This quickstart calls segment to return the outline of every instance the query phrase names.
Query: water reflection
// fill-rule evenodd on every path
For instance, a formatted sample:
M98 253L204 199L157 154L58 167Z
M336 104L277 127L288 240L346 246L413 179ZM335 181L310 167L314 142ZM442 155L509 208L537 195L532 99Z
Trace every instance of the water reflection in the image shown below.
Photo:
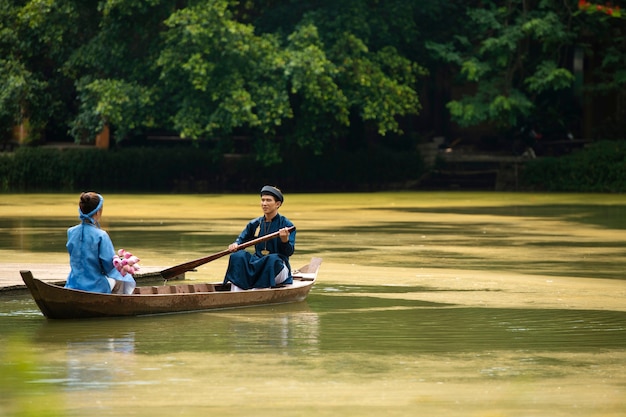
M626 205L620 204L539 204L523 205L525 194L519 194L520 204L513 202L503 205L490 206L472 205L461 207L448 207L444 206L423 208L416 207L410 208L403 207L394 209L396 211L414 213L430 213L435 212L443 214L471 215L473 216L482 215L533 218L537 219L544 218L550 218L600 226L609 229L626 229Z
M233 238L232 234L201 232L193 230L198 221L132 221L116 220L112 221L105 219L102 223L103 228L109 233L114 243L119 242L128 247L158 246L162 252L185 251L202 251L214 248L219 251L232 242ZM56 252L66 254L66 230L79 222L73 218L52 219L48 218L44 219L27 217L7 218L0 217L0 250L5 249L26 252Z
M321 350L347 350L362 352L380 352L447 353L505 350L592 352L598 349L623 349L626 344L626 312L542 309L469 308L448 303L436 303L413 299L378 297L374 294L408 294L415 291L424 291L419 287L389 286L325 286L321 283L309 300L312 309L328 312L322 316Z
M320 322L318 314L310 310L305 302L263 309L252 308L234 311L222 311L207 313L195 313L124 319L55 321L51 320L38 321L34 328L32 343L39 349L61 353L65 359L60 363L52 363L46 367L46 376L37 381L61 386L68 390L82 390L105 389L115 385L133 386L159 383L161 377L158 372L147 373L139 372L135 363L139 355L174 355L200 352L210 355L222 353L231 354L273 354L296 356L316 354L320 346ZM167 367L167 363L155 364L154 371ZM13 333L25 331L13 329Z
M259 319L239 318L230 321L226 331L231 336L227 342L229 351L234 352L247 352L258 353L262 352L279 354L302 355L318 353L320 343L319 336L320 328L319 316L311 311L295 314L283 314L261 319L263 323Z
M55 381L70 390L80 390L105 389L121 381L125 384L131 383L126 377L133 367L135 339L132 333L122 337L95 339L79 341L68 341L66 345L66 362L67 378Z
M310 310L306 302L262 308L251 308L231 310L140 317L135 318L77 320L43 320L35 335L35 339L38 344L77 343L90 343L97 340L119 339L124 340L131 334L134 342L133 352L137 354L159 354L186 351L214 352L221 351L233 352L253 350L258 353L278 351L289 354L309 353L317 348L319 341L319 319L318 314Z
M10 248L11 250L29 252L65 252L66 234L59 232L64 230L68 227L66 222L54 219L30 218L31 217L4 218L0 217L0 250ZM9 262L12 260L8 259L4 262Z

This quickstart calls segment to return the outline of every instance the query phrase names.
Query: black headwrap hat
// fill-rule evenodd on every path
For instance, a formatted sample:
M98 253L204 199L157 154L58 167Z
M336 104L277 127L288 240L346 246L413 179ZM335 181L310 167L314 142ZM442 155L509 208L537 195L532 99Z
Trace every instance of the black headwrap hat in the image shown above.
M279 201L282 203L284 202L284 198L282 192L277 188L273 186L267 185L262 188L260 192L261 196L265 194L269 194L273 196Z

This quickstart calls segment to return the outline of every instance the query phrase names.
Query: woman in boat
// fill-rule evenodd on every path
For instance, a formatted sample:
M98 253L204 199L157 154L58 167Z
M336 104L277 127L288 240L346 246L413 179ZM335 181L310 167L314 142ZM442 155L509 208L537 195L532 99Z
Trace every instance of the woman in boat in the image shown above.
M71 269L65 287L73 289L103 293L121 292L128 294L132 293L136 284L131 274L122 275L113 264L113 260L116 254L111 240L107 232L100 228L100 221L102 214L104 198L95 192L84 192L80 195L79 208L79 216L81 223L68 229L66 246L70 256L70 263Z
M277 187L266 185L261 190L261 208L263 212L263 216L251 220L238 237L228 248L232 252L230 256L224 283L230 282L233 291L257 288L266 288L293 283L289 258L294 253L296 233L294 229L290 234L288 229L294 223L277 212L285 200L282 193ZM256 238L279 231L279 239L272 239L255 245L255 254L242 250L238 251L239 245Z

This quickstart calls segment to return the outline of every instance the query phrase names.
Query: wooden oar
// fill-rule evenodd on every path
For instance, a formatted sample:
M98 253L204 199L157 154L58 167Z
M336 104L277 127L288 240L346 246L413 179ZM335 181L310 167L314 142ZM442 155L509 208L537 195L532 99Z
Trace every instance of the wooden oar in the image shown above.
M171 267L160 271L160 275L166 280L172 278L197 267L232 253L230 250L227 249L220 252L201 258ZM276 232L257 238L239 245L237 250L240 250L274 238L279 236L280 231L276 231ZM295 229L295 225L288 228L289 233Z

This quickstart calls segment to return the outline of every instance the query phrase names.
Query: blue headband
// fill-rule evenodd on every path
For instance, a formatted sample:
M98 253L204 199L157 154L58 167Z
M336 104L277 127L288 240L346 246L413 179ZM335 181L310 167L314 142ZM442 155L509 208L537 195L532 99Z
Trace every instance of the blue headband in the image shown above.
M84 220L88 220L92 223L97 224L92 217L95 214L102 208L104 199L103 198L100 194L96 194L99 198L99 202L95 209L88 213L89 214L84 214L80 208L79 206L79 218L84 221Z

